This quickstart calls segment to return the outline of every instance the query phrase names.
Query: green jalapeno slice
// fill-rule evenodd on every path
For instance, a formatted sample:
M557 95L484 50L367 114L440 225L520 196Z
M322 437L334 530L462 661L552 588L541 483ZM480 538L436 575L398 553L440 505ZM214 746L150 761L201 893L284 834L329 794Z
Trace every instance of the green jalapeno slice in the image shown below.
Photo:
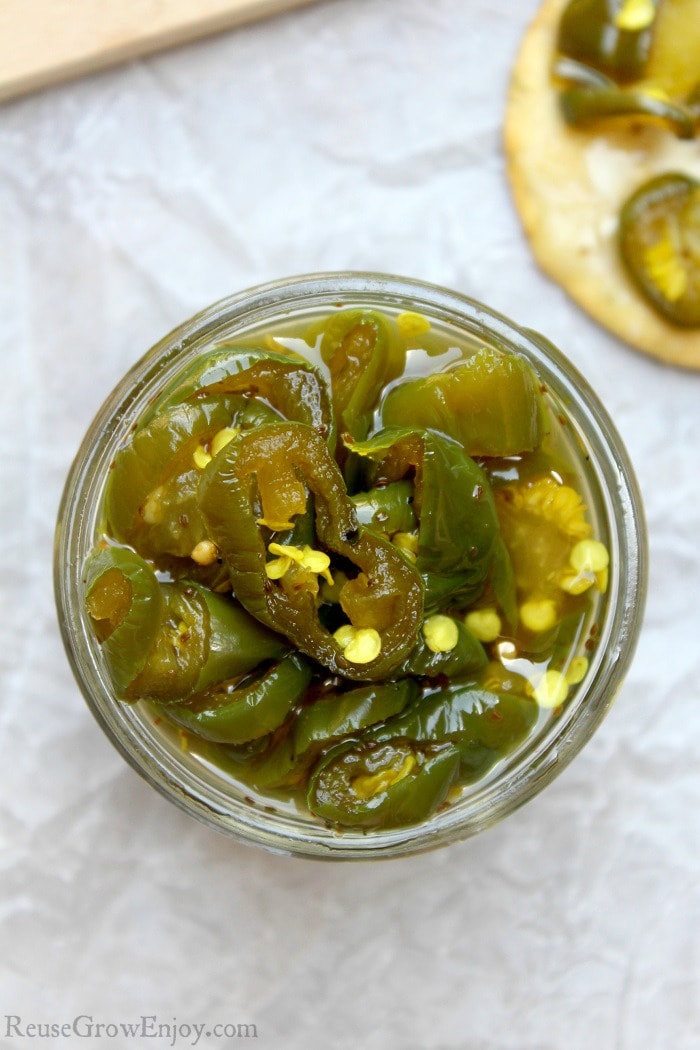
M341 431L360 440L367 435L381 391L386 384L401 374L405 366L406 350L391 330L386 318L372 310L360 309L343 311L312 327L307 334L308 342L317 341L320 335L320 355L329 370L334 409Z
M402 713L379 727L366 731L365 738L380 742L401 738L419 741L448 741L458 748L461 756L461 776L470 779L472 775L481 773L508 754L528 737L537 721L539 708L533 700L509 693L493 691L475 680L455 682L441 690L420 698L407 707Z
M219 596L186 581L159 584L163 602L160 621L143 666L124 691L125 700L152 699L166 703L177 703L216 682L249 672L265 659L277 658L289 649L285 639L268 630L228 597Z
M300 710L295 719L292 735L295 755L301 756L311 748L325 747L339 738L359 731L383 721L399 713L418 693L418 685L411 679L405 678L395 682L377 683L358 687L345 692L320 698Z
M312 774L307 797L309 809L320 818L345 826L368 828L389 828L417 823L432 815L445 800L459 770L459 751L450 744L418 744L412 741L397 740L383 744L367 743L355 744L331 754Z
M118 453L111 468L105 495L106 526L119 542L131 544L145 557L156 559L166 556L189 557L197 544L206 538L206 529L199 510L197 492L204 465L211 459L212 442L234 438L239 428L246 429L250 423L251 402L241 397L203 400L195 404L177 405L159 414L146 426L136 432L131 440Z
M414 500L413 485L410 481L397 481L372 488L371 490L357 493L351 496L360 524L365 525L380 533L390 536L398 532L411 533L417 528L417 521L413 505Z
M189 698L185 703L170 706L166 711L171 720L206 740L223 743L240 744L266 736L282 724L309 684L312 673L309 662L295 654L290 654L251 681L242 682L234 680L222 682Z
M105 653L115 685L122 698L129 700L148 698L176 702L219 681L249 672L263 660L280 658L288 649L287 640L258 623L236 602L190 582L160 583L149 563L127 548L109 547L95 552L87 562L85 572L86 608Z
M328 749L336 744L339 738L352 735L397 713L417 695L418 687L411 679L357 687L341 694L334 693L309 702L302 696L301 703L285 722L265 740L258 739L243 747L220 746L211 756L214 762L227 768L239 779L258 790L287 790L299 787L307 781L311 768Z
M142 425L147 425L154 415L176 405L192 400L196 396L207 397L205 390L265 360L272 363L291 364L310 369L309 362L292 352L259 347L250 347L227 343L218 345L198 356L171 380L143 418ZM279 416L279 412L273 411L274 416Z
M253 617L232 597L219 595L188 581L179 585L199 596L206 608L207 637L206 658L200 670L195 686L197 692L228 679L250 673L265 661L278 660L289 652L289 644L283 636L271 630Z
M368 477L374 485L391 484L411 477L414 491L413 509L418 525L413 551L416 567L423 575L426 585L426 607L444 602L451 594L466 593L472 601L481 591L492 563L499 530L495 506L487 474L464 451L459 443L441 434L421 429L385 428L366 442L352 442L353 453L366 459ZM402 533L398 535L400 544L408 542Z
M153 641L147 653L143 667L124 690L124 699L134 701L141 699L153 699L165 702L179 702L195 689L199 674L205 663L207 652L207 620L204 602L194 590L186 585L165 583L160 585L162 600L162 612Z
M294 754L293 742L290 733L291 719L287 718L279 727L266 736L255 738L243 744L224 744L205 740L194 731L187 734L188 746L216 766L228 772L239 782L262 792L279 791L288 796L305 782L313 756L298 758Z
M691 109L683 104L674 102L663 93L648 90L612 87L608 88L579 86L561 91L559 99L562 114L568 125L584 126L602 119L618 117L641 117L663 123L681 139L692 139L696 132L697 118Z
M228 568L235 595L254 616L289 638L300 649L334 672L359 681L387 677L413 646L422 617L423 586L419 575L391 542L359 525L341 475L322 438L311 428L299 422L265 426L229 444L207 469L200 488L200 507ZM377 643L377 651L356 660L321 622L318 612L319 575L329 571L331 557L340 558L351 576L340 590L339 600L353 630L371 632ZM306 552L280 546L268 550L273 534L290 527L290 519L305 512L309 495L313 498L317 549ZM280 556L269 560L268 553Z
M562 114L569 125L583 127L599 121L606 122L611 118L634 118L645 123L661 123L682 139L694 138L698 128L698 114L692 89L697 73L697 11L682 3L659 3L655 0L571 0L561 17L553 74L570 85L559 94Z
M382 420L385 427L421 427L439 431L461 443L470 456L507 456L533 450L539 446L547 429L548 421L539 381L528 364L518 356L485 346L465 362L448 370L417 379L403 381L391 389L382 403Z
M557 47L560 52L597 69L619 82L637 79L642 75L649 58L658 6L657 0L570 0L561 17L558 30Z
M198 389L188 400L195 401L204 398L217 398L237 394L264 400L285 420L301 422L313 428L324 440L330 449L334 451L336 438L335 419L327 387L317 371L307 362L288 360L269 353L258 360L254 360L246 367Z
M96 635L102 646L117 690L121 693L144 666L151 645L154 640L161 620L163 601L159 583L150 565L136 553L126 548L108 547L94 551L86 563L84 576L85 588L85 605Z
M629 274L650 305L671 323L687 327L697 327L700 323L700 182L684 174L673 172L656 177L643 184L625 203L621 211L619 242L622 259Z

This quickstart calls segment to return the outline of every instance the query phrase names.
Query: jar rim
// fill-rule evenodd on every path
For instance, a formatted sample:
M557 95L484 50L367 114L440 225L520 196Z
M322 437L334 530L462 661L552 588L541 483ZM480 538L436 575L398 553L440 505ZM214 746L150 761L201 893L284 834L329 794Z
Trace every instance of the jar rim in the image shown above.
M519 325L473 298L417 279L361 270L305 274L258 285L219 300L178 326L142 356L113 389L90 425L69 472L59 509L54 556L54 586L63 640L73 672L93 715L120 754L162 795L209 826L278 853L322 859L377 859L417 853L473 835L513 812L558 775L589 740L609 709L630 664L639 635L645 602L648 560L644 512L633 468L613 421L592 388L565 355L540 334ZM97 660L80 598L82 566L95 536L96 502L123 426L171 374L180 369L184 355L265 320L337 303L352 306L353 300L379 308L410 308L475 335L487 335L528 359L543 382L552 388L586 441L599 480L609 532L617 544L605 630L606 645L599 645L586 690L553 733L544 732L508 769L507 782L495 777L423 824L367 832L330 830L323 825L245 803L183 763L149 730L138 709L116 700Z

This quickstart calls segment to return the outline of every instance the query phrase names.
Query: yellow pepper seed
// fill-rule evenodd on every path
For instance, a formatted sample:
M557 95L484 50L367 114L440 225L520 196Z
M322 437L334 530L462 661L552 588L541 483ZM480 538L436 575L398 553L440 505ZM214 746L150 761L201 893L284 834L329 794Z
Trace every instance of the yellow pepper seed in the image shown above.
M334 632L333 637L341 648L345 649L355 636L357 629L350 624L345 624L339 628Z
M622 6L614 16L613 21L617 29L630 32L637 32L650 26L654 21L656 14L656 8L653 0L623 0Z
M267 562L265 565L265 570L266 576L270 579L280 579L285 575L294 562L291 558L283 556Z
M219 555L219 551L216 545L210 540L206 539L197 543L191 552L190 556L193 561L202 566L207 566L213 564L217 559Z
M300 563L305 567L316 573L321 573L328 569L330 563L330 559L327 554L305 547L302 553L302 557Z
M351 782L351 786L355 794L364 800L368 800L387 790L405 778L416 767L416 758L411 754L405 756L403 763L399 769L385 769L373 774L365 774L354 778Z
M577 543L572 549L569 560L571 566L578 572L597 573L607 568L609 561L609 552L602 542L591 539L584 539Z
M502 620L494 608L484 608L469 612L465 617L465 625L478 640L484 643L495 641L502 631Z
M269 553L280 556L285 556L296 560L300 560L300 549L292 545L284 545L273 541L268 546Z
M362 664L370 663L377 658L381 650L381 638L378 632L372 628L360 628L355 630L355 634L344 648L344 655L347 660L353 663Z
M287 545L271 542L268 546L269 553L279 556L278 560L285 564L278 569L272 569L275 575L271 575L267 567L274 566L276 562L267 562L266 567L267 578L282 578L293 562L315 574L322 575L327 582L332 586L333 580L329 570L330 558L325 552L315 550L306 545L302 548L291 545Z
M294 523L290 521L286 521L273 519L262 518L256 520L256 524L266 527L272 531L286 531L294 527Z
M565 570L559 574L558 581L560 588L572 595L579 595L583 593L593 585L595 578L591 573L580 573L573 570Z
M525 602L520 606L520 618L524 628L537 633L551 629L557 622L558 616L556 603L551 599L538 599Z
M238 428L225 427L217 432L211 442L211 453L212 457L216 456L219 452L235 438L238 437L240 432Z
M391 537L393 544L408 555L410 560L415 561L417 557L419 548L418 533L396 532Z
M315 550L306 545L302 550L302 557L300 563L303 567L318 575L322 575L328 584L332 586L333 580L330 570L330 557L324 552Z
M670 229L666 229L666 235L643 251L644 263L650 277L666 299L672 302L676 302L686 293L688 284L688 276L684 263L673 242Z
M198 445L193 454L193 459L195 467L200 470L204 470L212 458L211 454L201 445Z
M565 676L566 682L570 685L578 684L582 681L586 674L588 669L588 661L586 657L580 656L574 658L569 665L565 672Z
M397 320L397 325L402 336L406 338L423 334L430 330L430 322L426 317L419 313L411 311L407 311L398 315Z
M566 679L562 673L556 670L550 669L543 676L534 686L534 697L541 708L553 709L562 705L567 698L569 687Z
M159 486L150 492L143 504L141 508L141 514L143 519L146 524L153 525L160 523L163 516L163 505L162 501L163 491L163 486Z
M180 621L177 627L173 626L169 628L169 633L172 644L175 648L182 649L190 640L190 635L188 626L184 621Z
M459 639L459 632L457 623L452 617L437 614L427 618L423 624L422 631L425 642L428 648L435 653L452 651L456 646Z

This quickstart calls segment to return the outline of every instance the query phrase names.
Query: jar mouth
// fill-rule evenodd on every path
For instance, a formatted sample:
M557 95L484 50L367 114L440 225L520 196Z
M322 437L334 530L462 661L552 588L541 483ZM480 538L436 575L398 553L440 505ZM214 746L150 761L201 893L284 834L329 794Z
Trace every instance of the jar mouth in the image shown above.
M54 584L63 641L77 681L94 716L125 759L170 801L210 826L279 853L323 859L377 859L420 852L473 835L513 812L559 774L591 737L609 709L630 665L641 626L646 592L647 568L646 531L641 500L634 472L617 430L596 394L570 361L542 335L518 325L477 301L447 289L410 278L363 272L333 272L297 276L260 285L221 300L184 322L146 353L113 389L88 430L69 473L59 511L55 545ZM600 498L602 515L615 550L599 643L584 682L562 714L494 776L424 823L393 829L336 831L300 813L274 808L225 782L214 769L185 759L175 740L155 727L145 705L128 705L116 699L83 608L81 572L97 532L101 492L110 463L130 425L160 389L180 371L187 362L223 340L269 320L341 303L345 306L364 305L421 312L478 339L488 337L529 360L540 380L556 394L588 458Z

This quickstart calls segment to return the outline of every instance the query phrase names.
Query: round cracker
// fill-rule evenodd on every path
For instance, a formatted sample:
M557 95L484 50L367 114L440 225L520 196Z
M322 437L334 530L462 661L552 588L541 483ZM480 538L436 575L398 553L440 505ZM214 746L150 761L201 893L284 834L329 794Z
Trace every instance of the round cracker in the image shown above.
M594 130L568 128L560 114L557 92L550 74L559 19L567 0L545 0L526 33L514 67L507 104L504 135L508 174L517 209L537 262L591 316L633 347L673 364L700 370L700 330L670 325L648 305L627 274L620 259L618 245L619 214L622 204L646 179L675 170L700 179L700 140L681 141L664 128L632 121Z

